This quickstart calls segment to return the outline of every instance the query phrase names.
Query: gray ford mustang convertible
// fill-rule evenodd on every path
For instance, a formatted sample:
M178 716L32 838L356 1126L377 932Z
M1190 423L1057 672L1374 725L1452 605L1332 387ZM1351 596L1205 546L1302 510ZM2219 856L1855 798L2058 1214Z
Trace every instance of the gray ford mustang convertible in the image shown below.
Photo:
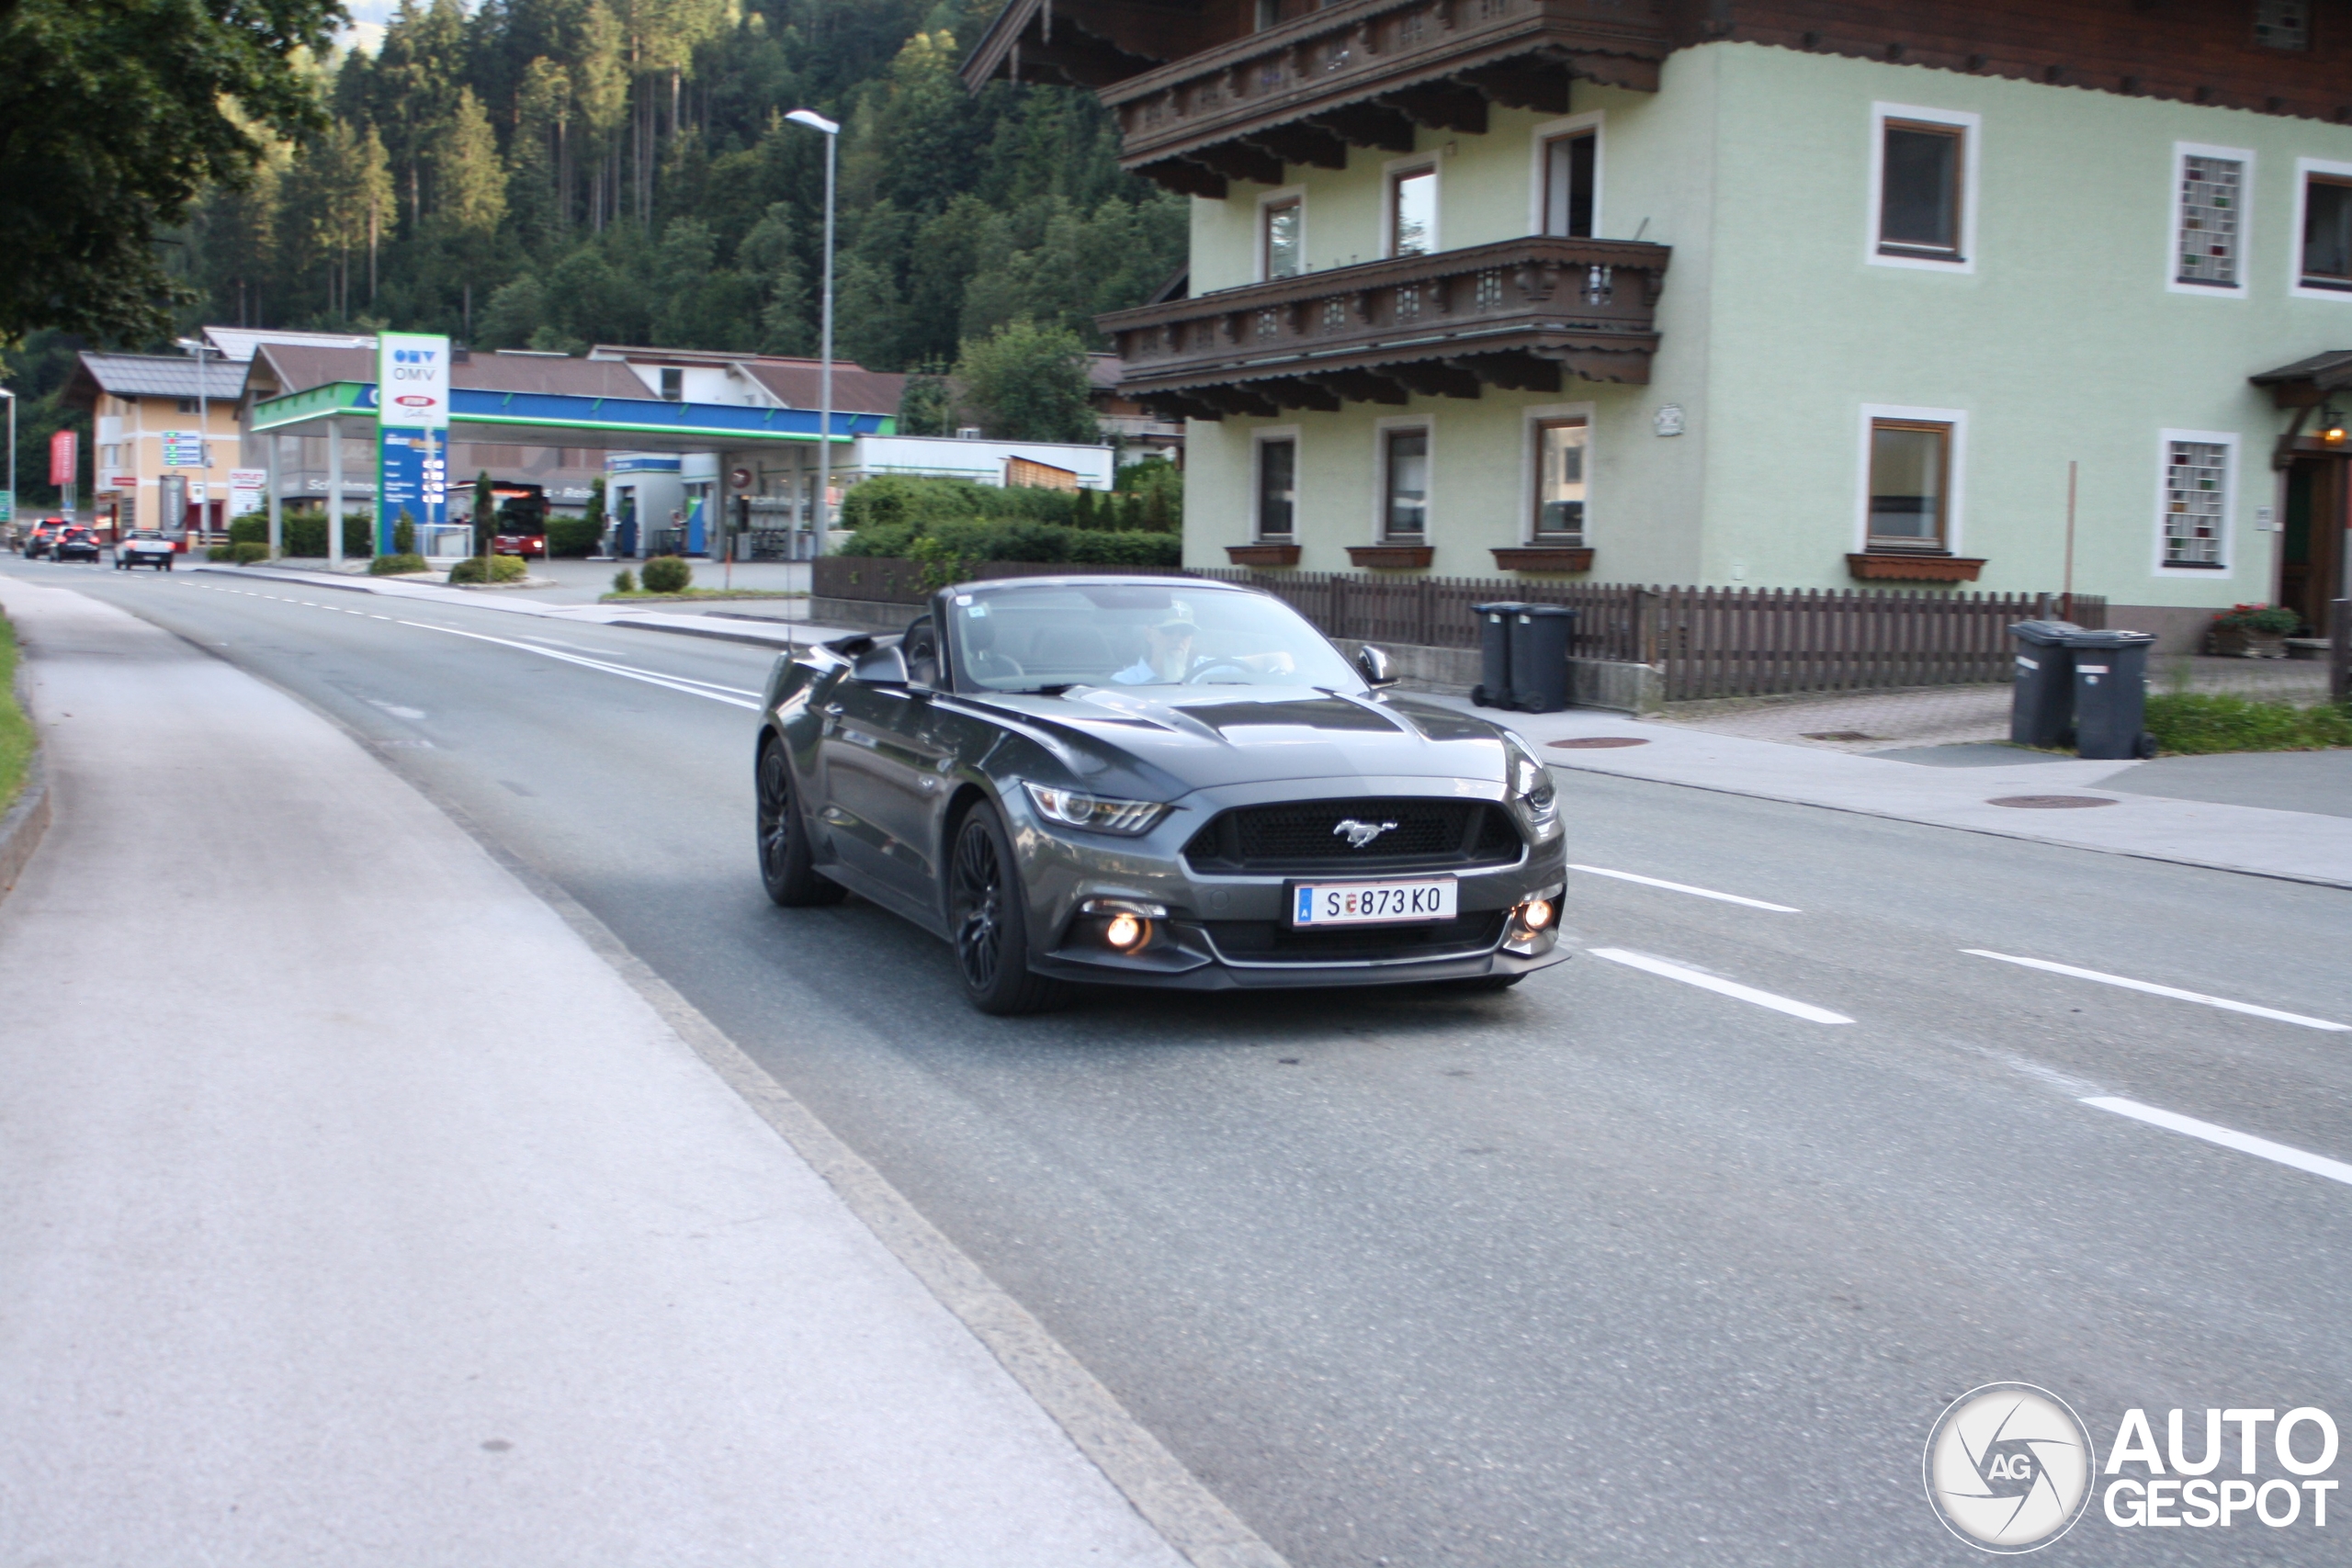
M1565 879L1563 831L1549 773L1517 735L1445 706L1389 693L1388 660L1372 648L1352 663L1280 599L1195 578L1072 577L968 583L940 591L900 637L853 637L778 660L765 691L756 761L759 862L767 893L780 906L824 905L853 890L950 942L969 999L992 1014L1035 1010L1060 980L1201 989L1438 982L1498 989L1563 958L1555 938Z

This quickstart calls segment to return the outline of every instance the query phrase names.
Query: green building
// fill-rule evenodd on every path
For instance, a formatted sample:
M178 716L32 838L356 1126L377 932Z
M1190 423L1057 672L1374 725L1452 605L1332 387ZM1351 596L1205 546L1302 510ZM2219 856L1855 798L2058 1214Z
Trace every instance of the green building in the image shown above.
M1190 564L1750 587L2075 590L2107 596L2110 620L2188 646L2214 607L2278 599L2323 626L2343 577L2352 382L2352 2L2055 0L2029 11L1940 0L1874 5L1679 0L1013 0L972 55L967 76L1062 80L1095 88L1119 117L1128 166L1193 197L1189 281L1163 301L1106 318L1133 396L1187 421L1186 558Z

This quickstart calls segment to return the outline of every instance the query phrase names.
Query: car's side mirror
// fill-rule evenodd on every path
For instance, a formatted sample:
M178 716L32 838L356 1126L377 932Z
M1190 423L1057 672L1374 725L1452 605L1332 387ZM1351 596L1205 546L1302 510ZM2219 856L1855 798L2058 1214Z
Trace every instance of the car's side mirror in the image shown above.
M1392 661L1385 650L1367 643L1360 648L1355 660L1356 666L1368 683L1375 688L1395 684L1398 678L1393 671Z
M871 686L904 688L910 683L908 668L902 650L895 645L873 647L858 655L852 668L852 679Z

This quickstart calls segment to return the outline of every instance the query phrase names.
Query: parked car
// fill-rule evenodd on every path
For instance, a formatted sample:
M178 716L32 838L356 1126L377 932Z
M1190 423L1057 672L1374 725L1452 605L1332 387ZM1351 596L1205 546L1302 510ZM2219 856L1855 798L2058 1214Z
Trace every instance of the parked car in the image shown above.
M173 570L176 552L174 544L157 531L141 530L129 534L114 546L114 562L118 569L128 570L136 566L152 566L166 571Z
M102 551L95 530L85 525L74 525L60 531L51 553L56 561L79 560L96 563L101 559Z
M1518 735L1476 716L1391 691L1386 656L1369 647L1351 661L1277 597L1194 578L1073 577L967 583L938 592L902 636L849 637L778 659L767 684L755 751L758 860L766 892L780 906L828 905L851 889L947 941L971 1003L991 1014L1035 1010L1058 980L1203 989L1440 983L1498 990L1566 957L1555 941L1566 874L1563 828L1549 771Z
M28 559L44 558L53 549L58 534L63 526L62 519L45 518L37 521L26 536L23 547L23 557Z

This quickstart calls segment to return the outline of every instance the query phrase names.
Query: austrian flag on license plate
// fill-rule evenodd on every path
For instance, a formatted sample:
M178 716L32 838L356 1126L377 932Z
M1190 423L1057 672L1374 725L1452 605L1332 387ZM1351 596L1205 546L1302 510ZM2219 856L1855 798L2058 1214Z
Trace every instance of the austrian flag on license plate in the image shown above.
M1453 877L1337 884L1299 884L1294 890L1293 924L1298 927L1444 920L1455 918L1457 886Z

